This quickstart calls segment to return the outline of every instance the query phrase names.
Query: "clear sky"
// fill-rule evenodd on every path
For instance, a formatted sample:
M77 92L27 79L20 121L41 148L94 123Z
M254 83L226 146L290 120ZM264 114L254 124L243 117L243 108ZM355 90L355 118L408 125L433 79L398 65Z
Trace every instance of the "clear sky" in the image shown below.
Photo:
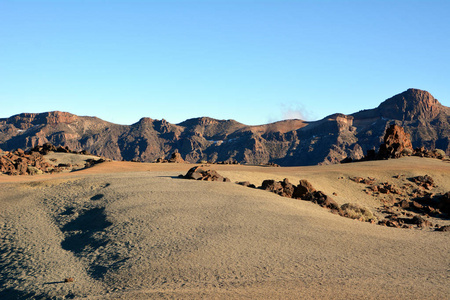
M298 1L214 0L208 1L94 1L16 1L0 0L0 119L23 112L66 111L79 115L97 116L105 120L121 124L132 124L145 117L177 123L189 118L207 116L219 119L233 119L251 126L288 118L319 119L336 112L349 113L378 106L382 101L409 88L426 89L443 104L450 107L450 1L422 0L346 1L334 0Z

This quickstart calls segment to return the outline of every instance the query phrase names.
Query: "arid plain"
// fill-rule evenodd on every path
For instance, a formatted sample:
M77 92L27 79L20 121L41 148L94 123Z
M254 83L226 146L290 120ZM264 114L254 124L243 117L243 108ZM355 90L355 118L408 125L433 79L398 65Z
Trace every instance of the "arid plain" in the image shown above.
M210 165L216 171L230 179L231 183L195 181L177 178L179 174L184 174L194 165L120 162L106 162L77 172L31 176L0 176L0 278L2 299L30 298L45 299L83 298L100 299L195 298L260 299L445 299L450 293L450 234L429 228L415 229L390 228L342 217L310 202L282 197L269 192L237 185L235 181L248 181L258 186L265 179L282 180L287 177L293 184L305 178L317 189L333 197L338 204L357 203L374 211L381 206L380 201L363 191L365 187L348 178L358 176L396 183L398 174L407 177L430 175L437 185L435 192L450 191L450 163L442 160L413 157L399 159L312 167L275 167L232 165ZM450 224L447 220L437 220L442 225ZM73 278L73 282L64 283L65 278Z

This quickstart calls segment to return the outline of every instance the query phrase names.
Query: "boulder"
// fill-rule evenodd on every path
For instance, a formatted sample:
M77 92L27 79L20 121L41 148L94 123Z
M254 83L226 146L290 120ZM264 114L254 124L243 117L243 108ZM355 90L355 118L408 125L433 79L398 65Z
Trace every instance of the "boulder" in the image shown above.
M307 196L307 200L309 200L323 207L338 211L340 210L340 208L338 204L329 196L325 194L321 191L316 191L312 193L311 193Z
M188 171L184 177L186 179L200 180L207 181L209 181L230 182L230 180L229 179L222 176L214 170L205 168L204 166L197 166L192 168Z
M261 185L260 189L268 191L279 194L282 193L283 189L281 182L273 180L264 180Z
M261 189L269 191L285 197L292 198L295 188L289 181L286 177L283 181L268 180L264 180L260 188Z
M405 209L410 207L410 203L406 200L401 200L398 205L400 207L404 209Z
M292 197L298 199L304 199L305 197L309 197L308 195L316 191L312 186L307 180L300 180L298 185L295 188Z
M291 184L287 178L285 178L281 183L281 184L283 188L283 192L282 196L283 196L287 197L292 198L293 194L295 190L295 189L294 185Z
M419 227L428 227L432 226L432 223L419 216L414 216L411 221L411 223L417 225Z

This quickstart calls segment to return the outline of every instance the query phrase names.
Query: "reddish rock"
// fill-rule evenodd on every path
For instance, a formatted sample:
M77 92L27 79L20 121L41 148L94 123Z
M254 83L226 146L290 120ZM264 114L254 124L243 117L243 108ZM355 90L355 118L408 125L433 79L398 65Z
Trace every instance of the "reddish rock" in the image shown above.
M417 225L419 227L428 227L432 226L432 223L430 221L426 220L423 218L419 216L414 216L411 221L411 223Z
M402 127L394 124L387 128L384 138L384 143L380 147L378 154L378 158L383 159L394 158L398 158L402 156L409 155L413 154L413 149L410 135L404 131Z
M349 179L357 183L361 183L364 179L361 177L350 177Z
M53 168L50 164L45 161L43 157L40 153L34 152L30 154L25 153L22 149L18 149L13 152L3 152L0 158L0 172L10 175L24 175L29 174L29 167L33 167L38 170L45 172ZM31 172L34 174L35 172Z
M280 194L283 190L283 188L281 182L273 180L264 180L260 188L261 189L275 193Z
M264 180L260 188L277 194L285 197L292 198L292 196L294 192L295 187L289 182L287 178L286 178L282 181L268 180Z
M401 227L397 221L389 220L386 221L386 226L391 227L399 228Z
M286 177L283 181L268 180L264 180L260 188L264 190L270 191L284 197L299 199L310 201L319 205L323 207L331 209L335 213L339 213L340 209L339 205L330 197L320 191L316 191L308 181L304 180L300 180L299 185L295 186L290 183Z
M281 184L283 188L283 192L282 196L283 196L287 197L292 198L295 188L289 181L286 177L281 183Z
M423 205L422 205L419 203L415 201L412 201L411 205L409 206L415 209L421 210L422 208L423 210Z
M435 187L434 181L431 176L427 175L423 176L418 176L408 179L411 181L422 187L423 187L429 190Z
M378 191L378 186L374 185L375 186L370 186L369 189L374 192L378 192L379 190Z
M404 209L409 208L410 206L409 202L407 200L403 200L399 202L399 206Z

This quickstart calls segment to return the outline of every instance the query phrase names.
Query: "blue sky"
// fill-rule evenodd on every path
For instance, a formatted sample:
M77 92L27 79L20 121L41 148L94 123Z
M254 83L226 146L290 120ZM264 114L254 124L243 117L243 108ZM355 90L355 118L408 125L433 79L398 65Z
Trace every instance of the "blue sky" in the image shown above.
M97 116L105 120L121 124L132 124L145 117L177 123L189 118L207 116L219 119L234 119L250 126L288 118L319 119L336 112L349 113L378 106L382 101L411 87L427 90L443 104L450 106L450 1L393 1L281 1L205 1L16 1L0 0L0 119L23 112L66 111L79 115Z

